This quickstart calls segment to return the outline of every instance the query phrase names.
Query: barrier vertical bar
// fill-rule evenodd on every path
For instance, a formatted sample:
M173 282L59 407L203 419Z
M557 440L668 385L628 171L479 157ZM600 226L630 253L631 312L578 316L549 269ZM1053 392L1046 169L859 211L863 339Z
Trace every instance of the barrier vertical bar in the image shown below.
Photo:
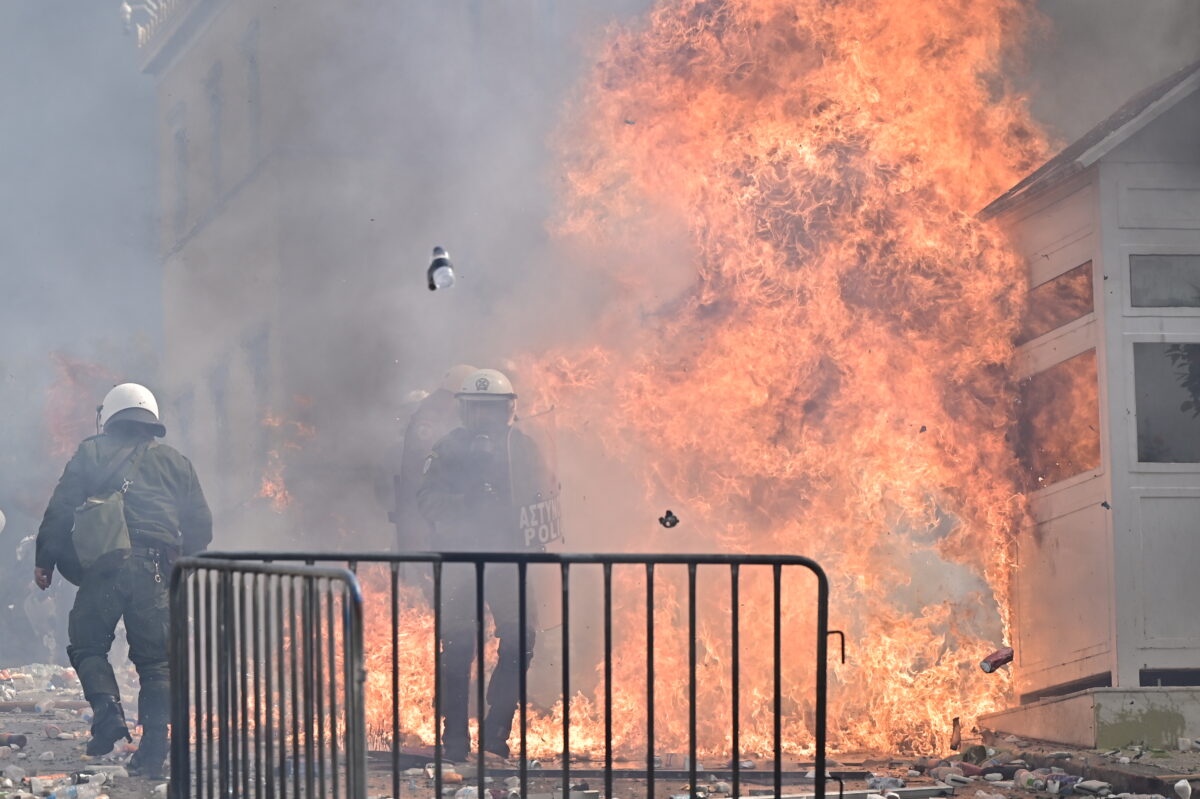
M826 767L827 699L828 617L829 585L826 575L818 566L812 569L818 581L818 608L816 652L817 657L815 714L816 718L815 746L816 750L815 766L817 773L823 777ZM815 780L815 799L825 799L825 779ZM843 636L843 657L844 655L844 634Z
M290 644L289 648L291 723L291 753L288 773L292 780L294 796L299 797L301 793L301 764L302 760L300 726L300 697L302 692L299 676L298 650L302 642L302 633L298 630L297 611L297 588L295 575L288 575L288 624Z
M434 776L435 788L434 795L435 799L441 799L443 787L442 771L443 749L442 682L441 648L442 638L442 563L440 559L432 563L433 577L434 636L434 700L435 722L435 772Z
M262 575L254 574L252 582L253 602L251 608L252 657L254 661L253 684L254 746L255 775L254 779L256 799L261 799L263 792L263 764L271 762L263 750L263 735L264 731L262 713L262 672L263 664L261 638L263 631L262 606Z
M604 671L605 691L604 702L605 724L605 799L612 799L613 765L612 736L612 563L607 561L603 565L604 627Z
M331 735L330 736L330 765L332 789L334 799L340 798L340 786L338 756L338 714L337 691L336 649L337 629L334 612L334 594L332 587L326 595L326 607L327 627L330 632L331 644L328 654Z
M196 784L196 796L203 796L203 787L207 774L205 770L205 759L206 751L202 732L204 728L204 688L205 680L204 667L207 656L206 647L211 644L198 632L204 628L204 605L202 601L201 574L199 570L192 570L191 575L192 601L192 610L195 615L194 624L197 631L194 658L195 684L194 688L196 752L194 763Z
M229 792L236 792L239 786L241 765L240 753L242 734L240 707L240 698L238 693L240 664L243 655L238 645L239 641L237 626L238 602L237 580L238 576L232 572L224 572L227 586L225 614L227 618L227 656L225 661L229 672L228 678L229 688L227 701L230 762Z
M314 681L316 717L316 734L317 738L314 748L316 758L318 795L323 798L327 796L327 762L325 756L325 707L324 684L324 663L325 645L333 651L332 630L323 629L322 620L321 594L328 595L332 593L334 585L333 580L327 580L324 592L320 590L320 581L317 581L314 592L310 600L311 616L313 620L314 670ZM329 723L336 725L336 719L332 716ZM331 731L331 737L336 739L336 733Z
M302 578L301 587L301 617L303 669L304 741L304 770L305 790L307 799L313 799L315 787L314 745L315 710L313 685L314 671L314 648L315 642L311 604L314 592L314 578L309 575Z
M646 565L647 625L647 749L648 799L655 799L655 739L654 706L654 614L655 607L654 596L654 563L649 561Z
M190 667L188 626L187 587L187 570L177 569L172 572L169 586L170 643L171 722L173 734L171 740L171 771L175 778L170 788L172 799L184 799L191 783L190 744L190 710L187 705L188 697L188 683L186 678Z
M740 611L739 584L739 564L733 563L731 567L731 659L732 723L732 796L740 797L740 771L741 761L740 738Z
M477 758L478 762L477 777L478 797L486 797L486 766L484 757L485 747L485 717L486 713L485 688L485 666L484 645L485 641L484 618L484 561L478 558L475 562L475 580L476 636L475 651L477 667L476 679L477 699Z
M527 660L526 653L528 648L527 569L528 564L521 560L518 564L518 613L519 619L518 646L522 663L518 673L519 688L518 692L520 729L519 760L520 797L528 797L527 726L527 677L526 670Z
M398 596L399 578L399 562L392 562L390 570L391 649L392 721L392 756L391 760L392 778L392 797L400 797L400 735L399 722L400 708L399 663L399 600Z
M570 797L570 631L570 580L569 563L564 561L561 565L562 654L561 658L562 674L563 722L563 797Z
M694 562L687 564L688 578L688 643L689 661L688 665L689 683L689 745L689 762L688 766L689 778L689 794L692 799L696 799L697 718L696 707L696 576L697 566Z
M287 750L288 746L287 701L286 634L284 619L284 575L279 575L276 580L275 612L276 616L276 641L278 657L278 720L279 760L278 771L280 798L287 799L288 790Z
M774 784L776 797L782 797L782 736L781 731L782 699L781 670L781 579L782 565L777 563L772 565L773 577L773 666L774 688L773 702L774 742ZM816 774L815 784L824 785L824 772Z
M207 793L208 799L214 799L214 782L212 778L213 766L214 738L213 726L214 722L213 701L214 687L214 673L219 649L214 642L214 601L213 575L210 571L205 573L205 631L206 651L205 700L207 755L207 763L204 770L208 789Z
M263 662L265 706L263 732L265 736L264 745L264 759L260 767L265 773L266 793L267 799L276 799L276 789L274 765L275 711L277 704L274 700L273 652L277 651L275 647L275 639L272 633L274 626L272 594L273 585L277 588L277 579L267 574L263 587L263 626L262 630L263 642Z
M356 584L344 583L343 609L348 631L346 635L345 678L347 701L346 723L348 748L352 755L348 754L348 795L353 799L365 799L367 790L364 689L363 634L362 601Z
M250 705L249 694L249 679L250 661L247 656L247 584L251 576L250 574L239 574L238 607L239 668L241 741L242 746L240 756L242 780L242 792L247 798L250 794L250 775L252 762L250 756L250 732L251 722L249 714Z

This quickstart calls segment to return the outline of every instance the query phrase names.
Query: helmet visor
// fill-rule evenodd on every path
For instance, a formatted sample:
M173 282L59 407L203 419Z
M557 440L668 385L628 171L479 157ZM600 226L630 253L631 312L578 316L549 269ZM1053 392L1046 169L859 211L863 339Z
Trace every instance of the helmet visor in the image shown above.
M465 428L473 432L499 431L508 427L512 420L516 401L507 397L481 397L468 395L459 397L459 414Z

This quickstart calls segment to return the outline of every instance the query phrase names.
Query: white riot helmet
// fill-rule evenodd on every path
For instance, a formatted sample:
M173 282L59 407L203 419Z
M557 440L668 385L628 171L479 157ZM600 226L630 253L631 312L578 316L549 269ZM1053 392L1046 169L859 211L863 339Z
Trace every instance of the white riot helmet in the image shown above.
M493 369L479 369L466 378L456 396L459 402L459 414L465 428L469 431L485 438L499 434L508 428L513 418L516 396L510 381L503 373Z
M473 372L463 381L456 396L461 400L496 400L500 399L515 400L517 396L510 381L502 372L492 369L481 369Z
M164 436L166 431L159 418L158 404L153 394L144 386L134 383L124 383L116 386L107 393L99 409L99 422L103 426L115 421L124 421L135 422L149 426L156 436Z

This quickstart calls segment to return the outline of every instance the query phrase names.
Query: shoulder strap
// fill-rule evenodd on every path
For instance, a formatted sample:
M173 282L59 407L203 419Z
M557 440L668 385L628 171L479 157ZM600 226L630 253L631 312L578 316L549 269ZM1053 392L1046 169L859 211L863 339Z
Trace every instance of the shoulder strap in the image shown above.
M91 493L95 494L102 490L117 473L129 462L137 451L137 457L132 459L132 466L134 471L145 452L153 442L147 442L145 446L138 444L122 448L111 457L104 471L95 483ZM128 486L122 486L121 491L125 490Z
M106 467L97 480L93 484L93 488L90 494L95 494L99 492L125 464L133 454L136 448L136 446L125 447L121 449L111 457L107 463Z
M155 442L152 439L144 444L132 459L129 470L120 489L122 493L126 492L131 484L129 477L135 474L142 458L151 447L155 446Z

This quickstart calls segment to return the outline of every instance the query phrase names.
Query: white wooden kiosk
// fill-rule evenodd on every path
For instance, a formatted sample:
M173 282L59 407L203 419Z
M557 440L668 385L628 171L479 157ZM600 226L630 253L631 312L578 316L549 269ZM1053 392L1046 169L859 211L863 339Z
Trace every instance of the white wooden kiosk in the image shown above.
M1020 443L1037 529L1020 540L1015 587L1013 666L1019 705L981 720L982 727L1028 737L1084 746L1175 745L1179 736L1200 737L1200 62L1150 88L987 207L980 215L1000 220L1027 261L1031 279L1030 314L1020 351L1022 398Z

